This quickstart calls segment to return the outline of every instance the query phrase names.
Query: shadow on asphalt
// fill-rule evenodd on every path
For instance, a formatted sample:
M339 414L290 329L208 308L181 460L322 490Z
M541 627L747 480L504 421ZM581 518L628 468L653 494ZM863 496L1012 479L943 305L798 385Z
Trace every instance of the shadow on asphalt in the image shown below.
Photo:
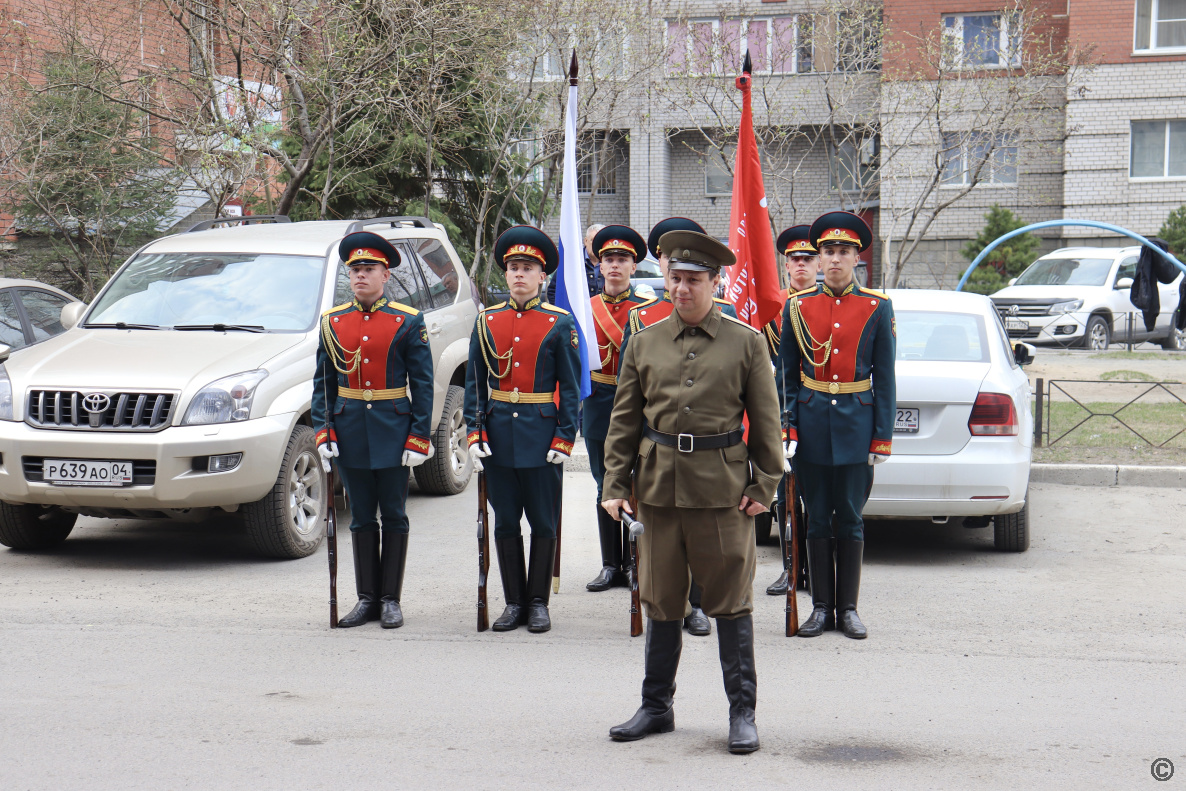
M993 528L965 528L960 518L952 518L947 524L939 525L928 521L870 520L865 521L865 550L864 559L866 563L896 565L931 565L958 564L970 557L996 553L993 543Z

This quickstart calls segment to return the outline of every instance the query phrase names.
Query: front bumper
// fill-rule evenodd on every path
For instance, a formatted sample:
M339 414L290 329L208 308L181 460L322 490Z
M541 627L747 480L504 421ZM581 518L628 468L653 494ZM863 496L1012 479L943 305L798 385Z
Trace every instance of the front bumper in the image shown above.
M945 456L921 455L892 455L889 460L875 468L873 488L863 513L867 517L904 517L923 518L953 516L978 516L1015 513L1024 507L1030 472L1031 448L1020 443L1017 437L974 437L959 453Z
M0 421L0 499L7 502L112 509L181 509L237 505L261 499L275 483L297 414L287 413L240 422L207 426L173 426L158 432L133 433L40 429L16 422ZM156 462L153 483L115 488L58 486L27 479L24 461L31 458L104 459ZM241 463L232 471L215 473L193 470L194 457L243 453Z
M1007 333L1011 340L1018 340L1037 345L1053 345L1068 346L1075 345L1083 340L1089 313L1065 313L1060 314L1037 316L1023 316L1017 318L1029 324L1027 331L1008 329Z

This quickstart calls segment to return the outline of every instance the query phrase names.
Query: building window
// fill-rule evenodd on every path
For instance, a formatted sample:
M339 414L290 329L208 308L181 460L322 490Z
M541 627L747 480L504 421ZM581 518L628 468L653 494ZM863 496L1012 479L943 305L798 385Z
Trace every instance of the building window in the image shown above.
M790 74L811 72L814 68L814 48L812 40L812 17L805 15L720 19L666 20L665 51L668 76L732 75L740 71L746 50L750 52L754 74Z
M1186 120L1131 122L1130 178L1173 178L1186 177Z
M579 194L591 194L596 181L596 195L617 195L617 181L618 171L625 162L625 142L621 134L613 131L598 130L581 136L578 142L577 182Z
M943 17L943 32L946 58L952 68L982 68L1019 66L1021 62L1022 28L1020 16L1015 14L986 13L982 14L948 15Z
M1138 51L1171 48L1186 48L1186 0L1137 0L1134 49Z
M874 184L877 174L879 151L879 140L876 136L861 140L846 140L833 147L830 162L830 189L846 192L854 192L866 189Z
M726 145L719 149L713 145L704 153L705 195L709 197L728 196L732 195L733 177L729 163L735 159L735 145Z
M941 157L943 166L942 183L947 186L990 185L1016 185L1018 173L1018 149L1014 135L1004 133L993 134L978 132L965 133L944 133Z

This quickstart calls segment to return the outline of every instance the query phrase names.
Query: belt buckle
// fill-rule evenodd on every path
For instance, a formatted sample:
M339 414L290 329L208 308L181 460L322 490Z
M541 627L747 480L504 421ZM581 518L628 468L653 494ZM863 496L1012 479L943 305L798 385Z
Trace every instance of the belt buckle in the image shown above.
M516 390L509 392L508 399L510 403L519 403L520 399L520 392Z
M694 447L693 448L694 435L686 433L681 433L677 435L677 451L685 453L689 453L693 451ZM687 440L687 447L684 446L685 437Z
M828 386L828 390L831 394L835 394L839 393L840 389L840 384L837 382L831 382Z
M372 401L374 396L372 389L366 389L362 391L362 399L368 402Z

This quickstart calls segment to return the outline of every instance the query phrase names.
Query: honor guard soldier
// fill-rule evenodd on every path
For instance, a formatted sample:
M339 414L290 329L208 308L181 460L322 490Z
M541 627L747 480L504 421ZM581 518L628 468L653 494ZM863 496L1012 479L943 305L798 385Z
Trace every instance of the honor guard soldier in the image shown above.
M780 364L789 420L784 454L794 460L808 518L807 547L814 610L799 630L799 636L812 637L837 627L849 638L864 639L868 632L856 613L864 546L862 512L873 481L873 467L890 456L895 407L895 327L892 304L886 294L857 286L852 276L860 253L872 243L872 232L860 217L846 212L830 212L811 225L810 236L819 251L824 283L791 296L784 308Z
M604 291L590 299L601 368L591 372L592 391L582 404L582 432L588 453L591 472L597 484L596 509L603 566L599 575L586 586L588 590L598 592L628 584L621 526L600 506L604 471L604 446L617 387L617 374L625 327L631 309L653 298L653 292L642 296L629 282L639 262L646 254L646 243L636 231L624 225L608 225L597 232L592 242L593 251L600 263Z
M537 228L518 225L504 232L495 243L495 261L505 270L510 299L479 312L472 335L466 377L465 411L470 454L476 469L486 471L489 501L495 511L495 541L506 606L492 628L496 631L510 631L525 623L531 632L544 632L552 628L548 608L561 507L562 464L572 455L579 399L579 343L574 321L566 310L541 301L539 293L545 278L558 268L558 251L549 237ZM531 530L530 559L525 568L520 522L525 511Z
M758 750L752 587L755 567L754 516L767 510L782 474L778 401L766 343L760 333L723 313L712 299L721 267L736 262L726 245L695 231L665 232L659 245L671 255L666 280L675 310L668 318L637 331L624 352L606 449L603 507L614 517L629 507L632 485L645 531L639 539L641 597L648 620L642 705L631 720L609 730L613 740L628 741L674 729L673 699L676 673L682 647L682 626L692 575L702 584L704 611L716 618L720 658L730 710L729 750L738 754ZM748 414L748 441L743 441L743 419Z
M784 229L776 241L776 249L784 255L789 285L787 296L813 288L816 284L819 267L818 253L810 240L810 226L803 224ZM772 351L772 358L776 365L776 378L780 385L780 403L782 399L782 372L777 367L778 356L782 330L781 317L776 321L772 321L764 329ZM785 500L785 487L780 485L778 494L777 511L780 542L785 542L787 516ZM777 580L765 589L768 595L786 596L788 584L788 571L784 569ZM806 565L806 537L801 531L797 538L800 548L799 556L801 560L800 579L806 581L807 574L803 572ZM784 425L784 442L788 439Z
M663 295L644 302L630 312L623 336L622 349L623 353L631 334L670 316L674 308L670 293L665 289ZM648 237L648 247L653 255L659 262L662 274L666 278L670 258L660 243L662 236L670 231L691 231L704 234L704 229L697 223L687 218L673 217L659 222L652 229ZM685 619L684 627L694 636L708 636L711 632L711 623L701 606L701 587L693 579L689 592L690 613ZM712 302L722 311L723 315L736 318L735 307L727 301L714 296Z
M423 463L434 452L429 437L433 403L433 359L423 316L416 309L384 298L384 288L392 268L401 264L400 254L386 239L374 233L363 232L347 235L339 245L339 254L349 271L354 300L323 313L313 390L312 413L319 453L327 472L335 456L350 503L352 542L358 604L337 624L342 627L358 626L379 618L383 628L398 628L404 621L400 602L408 545L409 523L405 508L411 468ZM332 411L329 425L325 425L327 404Z

